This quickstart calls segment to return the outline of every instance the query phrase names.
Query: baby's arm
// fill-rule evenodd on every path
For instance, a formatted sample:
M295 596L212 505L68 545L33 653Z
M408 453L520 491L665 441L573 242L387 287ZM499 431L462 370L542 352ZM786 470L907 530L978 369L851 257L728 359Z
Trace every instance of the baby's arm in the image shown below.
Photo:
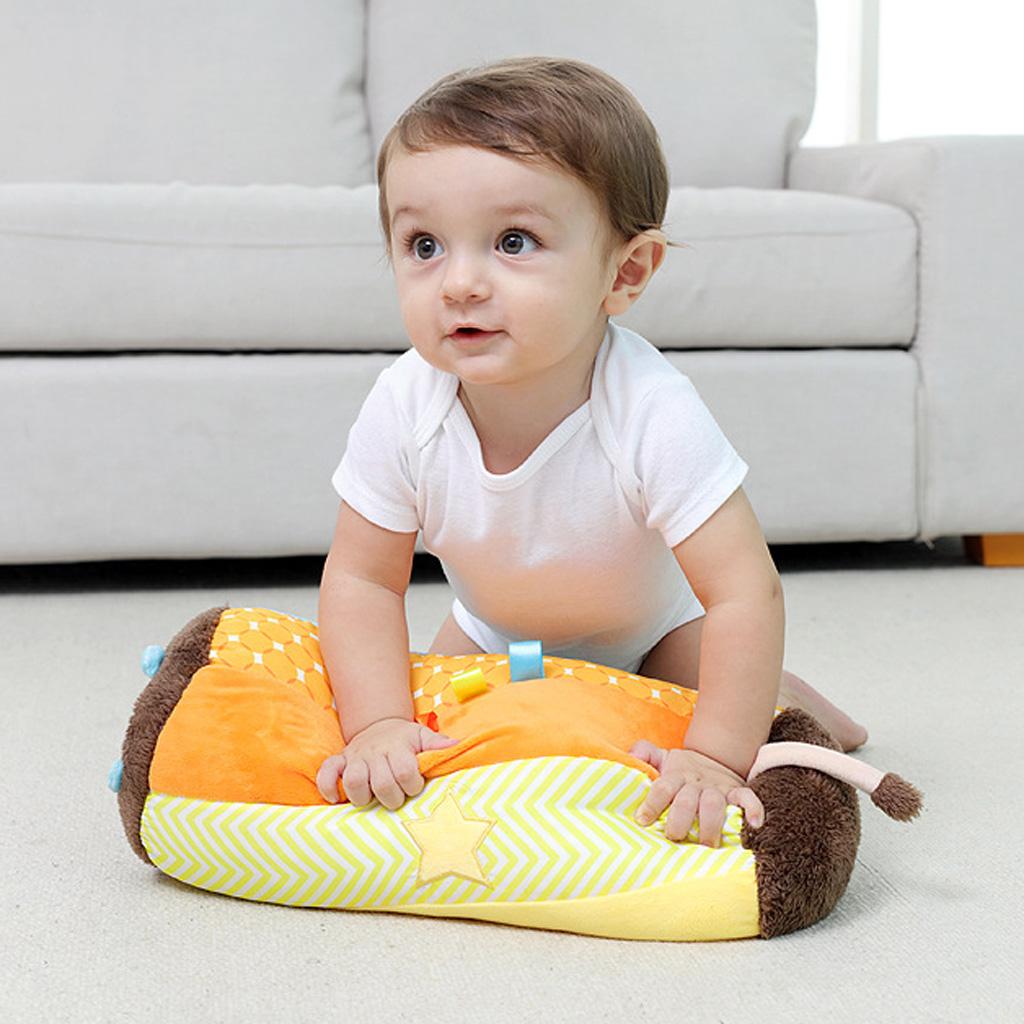
M373 524L342 501L334 535L321 580L318 617L320 645L345 741L375 722L387 718L415 719L409 684L409 642L404 598L410 580L416 533L396 533Z
M672 550L707 614L702 628L698 680L699 697L683 745L725 765L745 779L761 746L767 741L781 682L784 640L784 603L781 582L753 509L741 487L697 530Z
M408 629L405 614L405 595L410 577L416 534L390 531L371 523L342 501L332 545L325 566L320 590L319 631L321 651L335 698L345 749L325 759L317 772L317 785L323 797L331 803L337 802L339 779L351 804L362 807L376 797L383 806L395 811L408 796L419 794L425 782L418 768L417 753L458 743L453 739L416 722L410 688Z

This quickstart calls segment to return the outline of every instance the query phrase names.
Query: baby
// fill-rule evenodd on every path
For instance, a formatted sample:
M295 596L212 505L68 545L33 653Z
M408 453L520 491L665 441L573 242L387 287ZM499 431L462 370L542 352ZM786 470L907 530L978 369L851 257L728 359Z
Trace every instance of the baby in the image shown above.
M440 560L456 598L429 651L445 655L502 652L513 639L539 639L548 655L579 658L700 690L684 748L665 750L640 737L630 752L659 770L637 819L647 825L668 808L665 836L682 840L697 817L701 844L718 845L728 802L741 807L755 827L764 809L744 781L779 704L806 707L849 751L867 739L865 731L799 678L783 671L784 605L779 576L742 485L747 469L688 380L647 340L610 320L636 302L672 244L661 230L669 191L667 168L656 131L637 100L612 77L587 63L548 57L519 57L446 75L405 111L383 141L377 161L380 218L405 326L413 346L379 375L353 426L333 483L342 500L320 590L319 637L345 740L345 750L323 762L316 781L325 800L337 801L339 777L353 806L377 800L392 810L423 789L416 753L457 742L413 721L405 602L417 533Z

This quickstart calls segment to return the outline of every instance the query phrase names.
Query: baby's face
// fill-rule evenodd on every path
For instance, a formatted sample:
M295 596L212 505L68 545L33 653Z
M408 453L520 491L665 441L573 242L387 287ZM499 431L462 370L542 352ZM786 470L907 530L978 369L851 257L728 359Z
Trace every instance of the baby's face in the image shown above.
M566 358L582 344L596 350L605 331L604 300L615 278L616 260L601 258L611 234L591 192L575 178L548 165L529 164L492 151L466 146L449 146L415 154L399 149L389 164L386 175L394 269L403 321L412 343L426 361L469 382L480 384L526 381ZM464 321L493 332L476 337L451 334ZM538 210L502 210L531 205Z

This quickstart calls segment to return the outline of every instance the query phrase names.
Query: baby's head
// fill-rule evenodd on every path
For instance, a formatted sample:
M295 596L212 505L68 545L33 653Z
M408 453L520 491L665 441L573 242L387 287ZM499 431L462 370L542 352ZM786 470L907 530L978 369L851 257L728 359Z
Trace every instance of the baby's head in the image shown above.
M637 99L611 76L590 64L562 58L529 55L458 71L441 78L406 110L384 138L378 157L379 214L405 325L414 346L432 364L481 383L527 378L584 346L595 351L604 335L608 316L623 313L641 293L671 244L661 231L669 189L667 168L656 131ZM500 333L477 341L449 335L462 322Z

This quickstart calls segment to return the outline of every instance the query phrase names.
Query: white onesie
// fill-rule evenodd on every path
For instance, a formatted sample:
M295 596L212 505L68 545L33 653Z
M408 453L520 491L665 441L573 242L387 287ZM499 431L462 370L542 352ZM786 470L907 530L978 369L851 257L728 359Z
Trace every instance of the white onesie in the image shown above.
M748 468L722 432L690 381L641 335L610 321L594 364L590 398L556 426L522 464L510 472L496 475L485 468L477 434L458 394L459 378L428 363L412 348L381 372L349 433L346 450L331 480L337 492L354 510L381 527L397 532L423 531L423 547L438 557L455 595L452 614L465 633L487 653L505 653L509 640L540 640L546 655L584 659L632 673L666 632L704 613L671 549L698 528L740 486Z

